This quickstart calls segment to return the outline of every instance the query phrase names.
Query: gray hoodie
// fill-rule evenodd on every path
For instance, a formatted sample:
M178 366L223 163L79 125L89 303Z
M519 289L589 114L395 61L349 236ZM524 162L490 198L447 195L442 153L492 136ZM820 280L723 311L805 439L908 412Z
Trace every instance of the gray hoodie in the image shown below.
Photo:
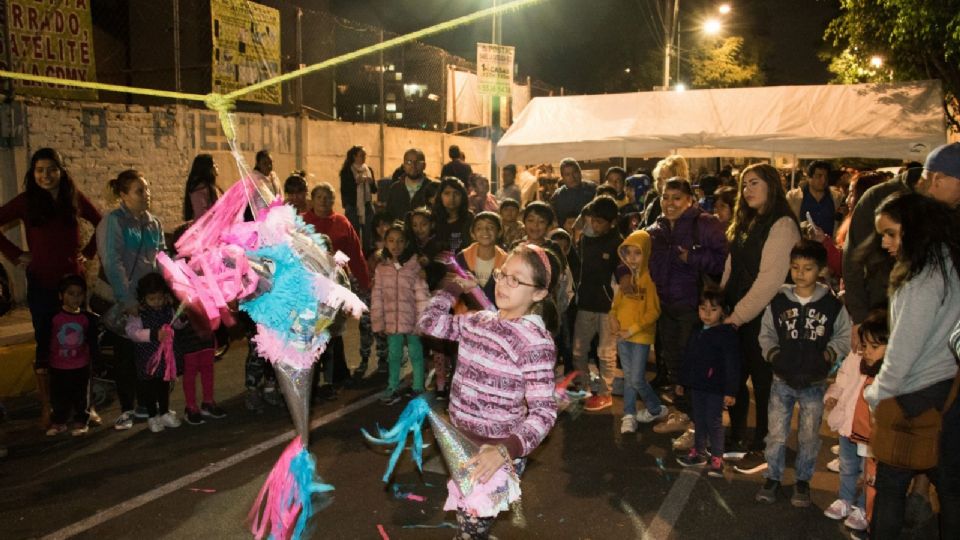
M890 335L883 364L873 383L864 390L864 397L872 409L880 400L917 391L957 376L957 363L948 343L951 332L960 317L960 280L949 256L946 256L946 286L942 274L931 264L920 274L905 282L892 294L890 306Z

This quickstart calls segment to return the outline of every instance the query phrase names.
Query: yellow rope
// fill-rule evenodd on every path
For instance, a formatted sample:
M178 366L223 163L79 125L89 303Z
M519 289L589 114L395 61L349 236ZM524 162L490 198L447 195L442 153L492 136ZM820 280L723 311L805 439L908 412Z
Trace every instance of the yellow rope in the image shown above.
M520 9L545 0L516 0L511 2L482 10L366 47L284 74L257 83L226 94L213 93L207 94L198 94L66 79L0 70L0 78L4 78L89 89L167 98L203 102L209 108L217 112L228 140L234 140L235 132L228 114L234 109L235 101L242 96L286 81L352 61L364 56L449 30L509 11Z

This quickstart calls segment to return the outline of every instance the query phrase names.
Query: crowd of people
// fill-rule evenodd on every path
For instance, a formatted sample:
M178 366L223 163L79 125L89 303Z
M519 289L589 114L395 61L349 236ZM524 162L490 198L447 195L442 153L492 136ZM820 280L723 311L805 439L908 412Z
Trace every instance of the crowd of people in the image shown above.
M456 424L482 441L481 476L509 462L521 473L527 456L543 440L556 418L556 406L544 400L556 377L577 372L571 391L582 392L587 412L614 411L613 394L623 394L620 432L626 436L649 424L657 433L672 433L681 466L704 468L709 476L764 473L757 503L773 503L781 494L793 410L799 408L791 505L808 507L823 418L838 435L839 493L824 514L874 538L898 538L909 506L930 508L931 485L936 488L942 538L960 538L960 406L956 402L960 340L960 142L936 148L923 163L908 163L897 176L835 168L827 161L815 161L797 178L762 163L693 178L683 156L668 156L651 171L610 167L599 184L584 179L577 160L531 168L535 189L520 189L514 164L503 167L499 192L492 193L490 180L473 172L455 145L438 181L427 176L424 152L410 148L390 179L378 181L360 145L348 149L337 186L310 182L301 171L279 183L268 151L257 153L255 175L328 240L331 250L347 254L350 285L371 307L360 323L359 368L349 373L340 325L335 325L321 363L318 399L336 399L337 388L366 378L374 352L378 369L389 374L380 401L388 407L432 388ZM180 426L181 416L169 409L169 382L182 375L186 406L182 418L192 425L226 415L214 399L214 352L225 337L188 310L181 313L155 265L158 252L176 250L150 209L149 181L136 170L122 171L109 185L119 204L105 216L79 191L55 149L35 152L20 195L0 208L0 225L19 220L26 226L27 251L0 237L1 253L26 268L29 304L37 345L36 367L48 435L83 434L100 419L87 402L85 389L98 353L97 328L106 328L114 350L121 411L113 427L128 430L139 417L155 432ZM220 193L213 157L196 157L184 188L182 231L213 205ZM246 407L253 410L282 403L272 370L250 344L245 367ZM486 537L491 522L457 514L466 537ZM102 270L88 295L83 261L98 254ZM79 219L96 226L96 236L81 247ZM98 318L86 309L88 296L103 303ZM413 384L401 385L401 371L408 360ZM200 374L203 398L197 405L195 379ZM747 429L753 391L753 431ZM171 355L157 353L172 342Z

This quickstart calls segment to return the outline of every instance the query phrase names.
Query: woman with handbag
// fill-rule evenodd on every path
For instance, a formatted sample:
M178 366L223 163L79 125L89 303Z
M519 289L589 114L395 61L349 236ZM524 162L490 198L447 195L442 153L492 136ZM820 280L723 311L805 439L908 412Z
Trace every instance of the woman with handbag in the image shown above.
M131 429L135 417L134 400L136 389L135 352L133 343L125 337L124 320L126 315L138 313L136 285L143 276L156 271L156 255L166 246L160 221L148 211L150 203L150 192L147 181L140 172L130 169L122 172L108 183L112 192L119 200L119 206L108 214L100 223L96 232L98 252L108 287L100 287L114 303L108 312L103 315L104 324L114 335L117 374L116 381L118 394L121 404L121 413L114 423L115 430Z
M876 211L876 230L882 245L896 260L890 276L890 335L884 363L872 384L862 394L873 411L874 424L870 446L878 462L875 485L877 493L871 526L874 539L898 538L903 527L907 490L912 479L918 472L925 472L936 485L941 507L941 538L960 538L960 498L958 488L960 473L955 465L960 449L958 443L957 364L948 342L955 323L960 319L960 235L954 213L940 202L918 193L904 193L887 198Z
M19 220L23 223L26 231L27 251L23 250L0 234L0 251L8 260L26 268L27 299L35 334L36 348L35 369L42 406L41 423L45 430L50 419L49 385L47 371L53 317L60 311L62 305L58 293L58 283L63 276L70 274L84 275L84 261L96 253L96 241L93 237L81 250L80 217L96 227L101 220L101 214L78 188L65 166L61 154L52 148L42 148L33 153L24 181L24 191L0 207L0 227Z

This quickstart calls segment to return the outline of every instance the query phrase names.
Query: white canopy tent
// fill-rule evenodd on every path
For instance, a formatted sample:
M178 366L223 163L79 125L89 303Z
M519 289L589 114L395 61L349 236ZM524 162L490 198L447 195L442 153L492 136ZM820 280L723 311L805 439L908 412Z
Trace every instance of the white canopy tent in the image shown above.
M774 155L790 155L800 158L860 157L922 160L930 150L947 141L940 81L923 81L906 83L845 85L793 86L574 96L533 98L496 147L497 162L527 164L558 161L567 156L582 160L618 157L653 157L679 153L688 157L770 157Z

